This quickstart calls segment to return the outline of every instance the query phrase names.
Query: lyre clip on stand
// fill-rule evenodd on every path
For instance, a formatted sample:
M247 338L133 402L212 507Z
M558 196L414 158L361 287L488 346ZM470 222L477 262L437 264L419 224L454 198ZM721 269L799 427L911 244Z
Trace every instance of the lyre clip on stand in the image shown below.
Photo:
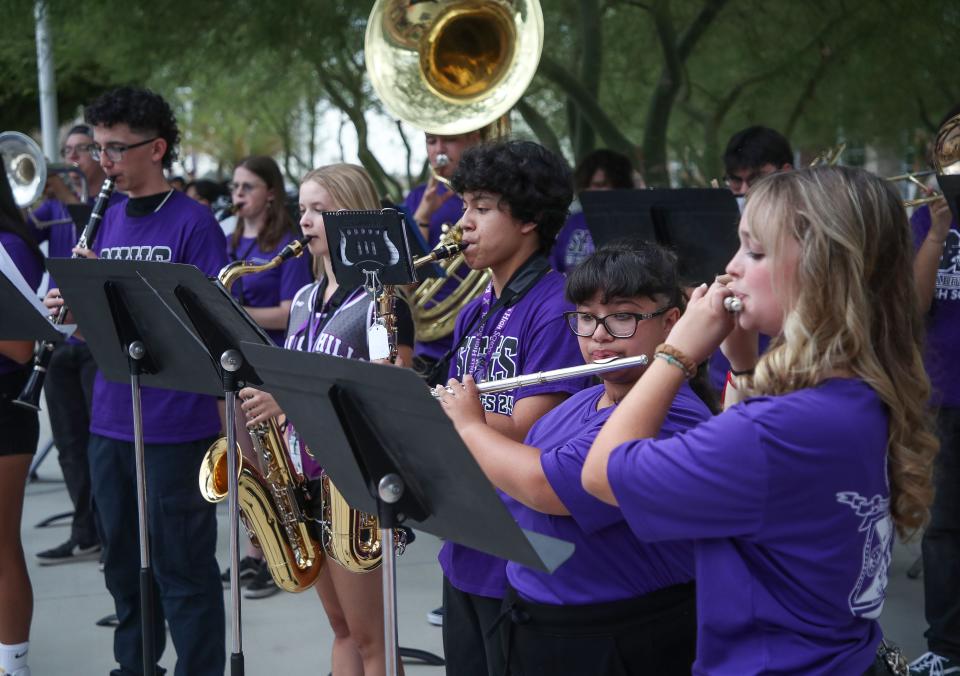
M138 390L140 379L147 386L218 396L225 393L230 403L241 380L254 376L234 346L242 339L255 342L269 342L265 334L249 319L223 289L211 283L201 271L190 265L137 261L53 259L47 263L64 290L100 370L108 380L123 381L128 373L135 385L134 420L139 453L142 448ZM233 579L233 649L231 657L231 675L242 675L243 664L237 579ZM231 552L235 559L230 573L235 577L237 552L236 453L228 453L231 501ZM147 603L142 603L145 665L154 658L152 613L147 614ZM141 557L146 569L149 565L145 503L141 511ZM234 408L228 405L228 440L236 447ZM153 588L151 584L141 584L141 596ZM138 455L138 486L143 476ZM145 667L146 674L153 674L152 667ZM138 497L145 497L145 491L138 491ZM145 346L142 354L137 342Z
M324 213L324 222L333 267L338 283L346 288L361 286L375 299L376 314L367 330L369 360L393 359L396 355L396 319L394 311L394 286L416 282L410 246L402 214L392 208L379 211L344 211ZM396 513L424 514L405 492L403 478L387 466L375 467L372 475L377 477L377 507L382 551L385 655L387 674L396 674L398 654L416 658L431 664L443 664L443 659L424 650L398 648L395 529L400 525ZM353 423L344 428L353 430L355 446L362 447L381 444L364 420L362 410L344 393L338 400L337 410Z

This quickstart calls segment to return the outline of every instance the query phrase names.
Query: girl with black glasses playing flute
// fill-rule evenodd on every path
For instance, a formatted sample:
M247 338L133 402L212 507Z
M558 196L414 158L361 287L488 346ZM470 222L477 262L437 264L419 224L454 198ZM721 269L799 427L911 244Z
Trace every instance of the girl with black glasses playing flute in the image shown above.
M633 673L688 674L694 657L695 631L692 542L645 544L634 538L620 511L587 494L579 483L583 462L597 432L645 369L644 365L602 374L603 382L573 395L535 423L522 443L514 441L486 423L473 378L449 381L449 390L439 389L441 403L476 460L503 497L521 527L574 542L576 552L550 576L511 562L506 567L509 585L499 628L510 675L575 673L608 674ZM638 242L605 246L568 274L565 294L576 310L564 313L586 363L611 358L651 355L679 318L683 301L673 255L655 244ZM709 409L685 383L673 400L660 436L667 438L710 418Z

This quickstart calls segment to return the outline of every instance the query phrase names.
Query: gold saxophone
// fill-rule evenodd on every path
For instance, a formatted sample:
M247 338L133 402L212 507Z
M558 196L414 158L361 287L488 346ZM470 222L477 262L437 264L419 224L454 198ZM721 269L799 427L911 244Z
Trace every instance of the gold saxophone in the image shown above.
M327 475L323 474L321 481L323 546L327 557L351 572L360 573L372 571L381 566L382 554L379 521L376 516L351 507ZM376 300L379 318L387 328L392 352L395 356L396 336L396 326L393 308L395 297L395 287L385 286ZM413 260L414 268L461 255L462 245L459 240L442 242L428 254ZM402 553L405 542L405 534L397 529L394 535L398 553Z
M277 420L272 418L249 429L256 462L240 455L238 485L238 502L243 522L252 540L261 550L278 587L289 592L302 592L315 584L323 565L323 549L314 534L309 513L310 498L305 481L291 468L287 446ZM227 466L227 439L221 437L206 452L201 465L199 483L202 495L209 502L219 502L227 496L228 483ZM287 245L278 255L266 263L257 265L246 261L236 261L224 267L218 275L218 280L227 290L242 276L276 267L291 258L301 255L309 238L304 237Z

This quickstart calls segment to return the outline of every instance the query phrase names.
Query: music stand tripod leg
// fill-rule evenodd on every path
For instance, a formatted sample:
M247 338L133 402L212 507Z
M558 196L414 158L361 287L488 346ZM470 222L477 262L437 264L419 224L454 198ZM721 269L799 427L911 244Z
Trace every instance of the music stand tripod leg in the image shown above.
M236 374L244 363L240 351L231 349L221 355L220 362L223 372L225 400L225 420L227 441L228 501L231 564L230 571L232 647L230 663L230 676L243 676L245 670L242 642L239 567L239 535L238 466L236 430L236 403L237 389Z
M383 592L385 655L386 676L396 676L398 672L397 592L396 587L396 548L394 536L396 517L393 505L399 501L404 491L404 485L400 476L393 472L382 477L378 484L378 509L381 529L380 534L383 551Z
M135 462L138 517L138 529L140 553L140 592L143 668L143 674L154 674L156 669L156 660L154 640L153 581L150 552L145 473L145 453L143 435L140 390L140 364L146 353L144 344L140 340L130 343L127 349L129 359L133 415Z

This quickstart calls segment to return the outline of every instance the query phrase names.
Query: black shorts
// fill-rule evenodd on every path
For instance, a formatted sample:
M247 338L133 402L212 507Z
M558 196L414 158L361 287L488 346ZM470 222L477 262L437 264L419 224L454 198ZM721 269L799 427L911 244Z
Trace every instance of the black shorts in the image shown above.
M31 367L24 367L13 372L0 374L0 456L23 454L35 454L39 438L39 429L38 414L30 409L15 405L13 401L18 397L23 387L29 378L31 371Z

